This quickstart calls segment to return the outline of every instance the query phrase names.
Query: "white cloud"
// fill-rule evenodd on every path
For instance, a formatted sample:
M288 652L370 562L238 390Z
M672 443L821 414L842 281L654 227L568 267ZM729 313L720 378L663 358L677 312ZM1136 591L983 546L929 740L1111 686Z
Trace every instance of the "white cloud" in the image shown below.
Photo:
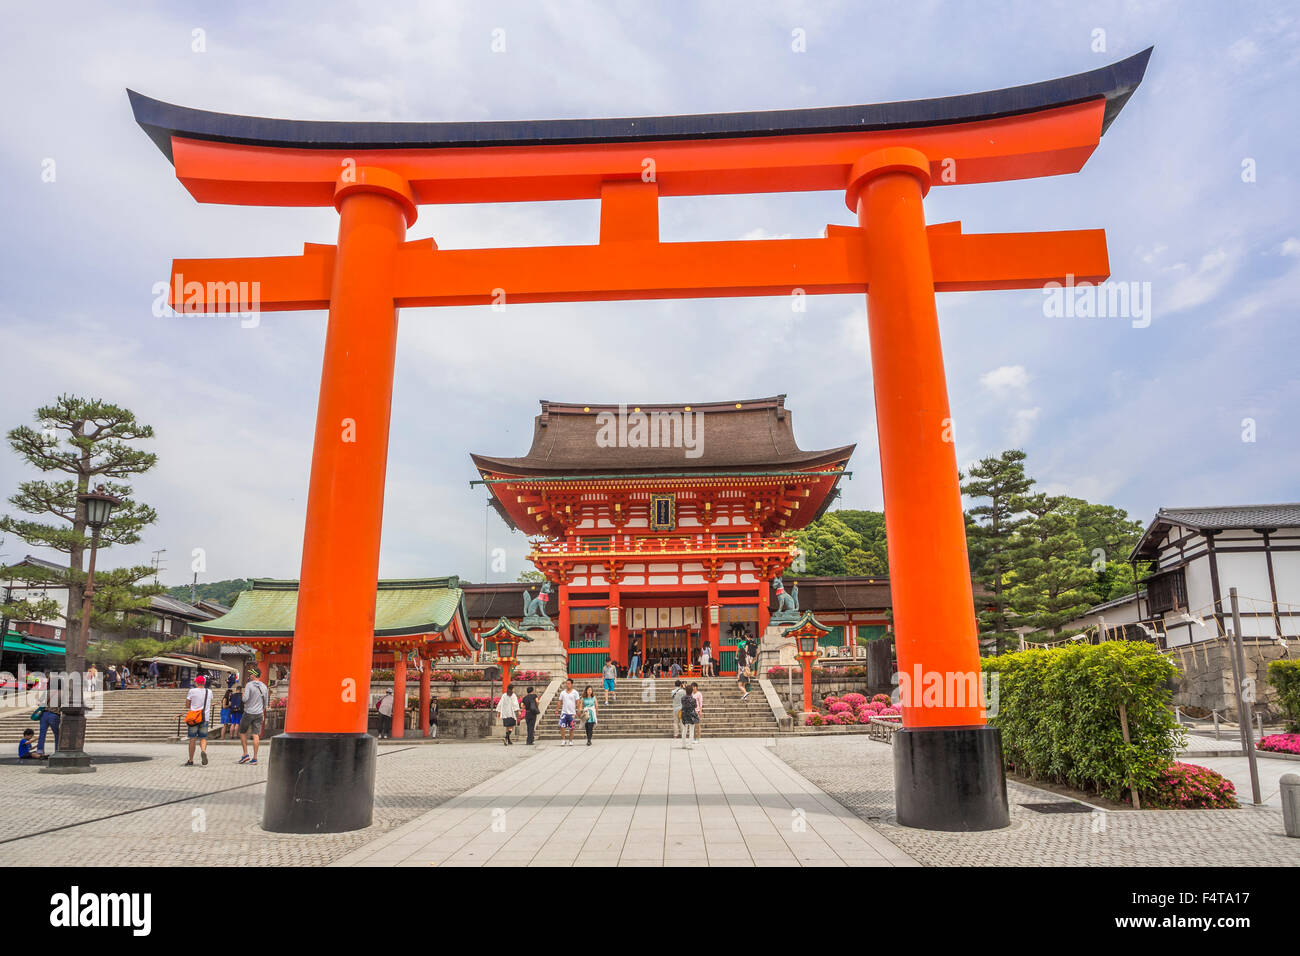
M1007 431L1007 441L1012 446L1018 447L1024 445L1032 436L1042 410L1038 407L1020 409L1015 412L1010 426Z
M1014 389L1023 389L1028 385L1030 378L1025 368L1019 364L1011 366L1001 366L980 376L980 384L986 388L994 391Z

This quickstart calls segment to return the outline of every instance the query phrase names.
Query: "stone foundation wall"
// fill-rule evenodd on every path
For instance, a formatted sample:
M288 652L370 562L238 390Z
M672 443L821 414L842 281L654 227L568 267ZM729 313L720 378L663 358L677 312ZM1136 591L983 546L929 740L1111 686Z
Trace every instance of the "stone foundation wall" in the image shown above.
M1229 720L1237 720L1237 706L1232 684L1231 644L1221 638L1173 649L1169 655L1182 672L1174 696L1174 704L1181 706L1217 710ZM1253 680L1256 699L1254 708L1262 713L1266 721L1278 715L1277 694L1267 678L1267 663L1288 656L1283 647L1274 641L1258 642L1247 639L1244 644L1245 678ZM1300 652L1300 641L1291 641L1290 646L1291 656Z

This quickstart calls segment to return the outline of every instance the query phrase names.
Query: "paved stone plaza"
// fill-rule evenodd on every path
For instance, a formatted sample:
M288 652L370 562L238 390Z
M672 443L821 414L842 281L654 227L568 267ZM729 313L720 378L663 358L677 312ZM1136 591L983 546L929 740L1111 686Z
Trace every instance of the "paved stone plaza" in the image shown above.
M0 765L0 865L34 864L115 866L128 865L323 865L439 805L467 788L519 763L528 755L527 749L487 745L381 745L379 752L374 826L354 833L313 836L267 833L259 827L267 771L266 752L257 766L238 765L239 746L211 744L209 766L183 767L185 746L176 744L117 744L100 748L96 752L147 756L147 762L102 764L94 774L73 776L42 775L37 766Z
M506 747L493 743L386 744L380 748L375 825L365 831L321 836L268 834L259 825L267 766L238 766L238 747L212 745L209 767L183 768L184 747L168 744L121 744L111 752L148 759L130 763L104 763L94 775L67 777L40 774L37 766L0 765L0 865L31 864L87 865L665 865L1213 865L1300 864L1300 841L1284 838L1278 806L1227 811L1124 811L1041 815L1021 805L1067 799L1011 782L1012 826L1007 830L976 834L934 833L900 827L893 818L891 753L887 745L859 736L841 735L795 739L706 739L689 753L662 739L597 740L595 747ZM1268 779L1295 768L1294 762L1265 762ZM1196 759L1229 770L1233 757Z
M471 790L440 809L388 834L341 860L344 865L552 865L895 866L916 865L910 857L775 757L763 738L706 739L689 752L667 740L602 740L597 746L551 747L535 758Z
M1300 865L1300 840L1285 838L1279 806L1233 810L1098 811L1091 813L1041 813L1025 808L1022 804L1063 801L1067 798L1008 780L1011 826L1002 830L979 833L940 833L903 827L894 820L892 754L887 744L859 737L818 737L777 743L776 752L797 771L873 824L882 834L925 865L1020 866L1038 865L1091 866L1219 866ZM1188 757L1194 762L1213 767L1221 758ZM1297 764L1286 760L1284 772L1297 772ZM1285 762L1272 761L1269 773Z

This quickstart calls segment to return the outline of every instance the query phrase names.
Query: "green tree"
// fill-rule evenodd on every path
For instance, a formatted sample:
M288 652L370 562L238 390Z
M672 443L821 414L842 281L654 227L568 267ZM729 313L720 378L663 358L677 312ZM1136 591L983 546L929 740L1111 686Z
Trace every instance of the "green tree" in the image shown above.
M516 580L517 583L534 584L539 584L546 580L545 575L540 571L533 569L527 569L520 572Z
M977 502L967 512L967 542L973 580L988 594L980 600L977 610L982 640L995 640L996 654L1004 653L1008 642L1017 639L1011 614L1010 583L1014 573L1012 555L1018 549L1017 532L1023 522L1017 504L1035 482L1024 473L1025 451L1014 449L1004 451L997 457L986 457L970 468L961 486L962 493Z
M102 483L107 491L123 500L100 533L100 549L139 542L142 529L156 520L156 512L147 505L132 500L132 487L123 480L150 470L157 462L156 455L133 446L133 442L154 437L152 427L139 423L131 411L101 400L62 395L52 404L36 409L36 427L21 425L9 431L6 437L12 449L40 472L68 475L62 479L24 481L8 500L14 509L32 517L0 516L0 530L23 539L29 546L49 548L67 555L68 567L59 569L18 565L0 569L0 579L12 579L30 587L68 590L67 628L79 627L85 582L85 556L91 541L79 495ZM150 566L138 566L109 570L101 567L96 573L96 593L91 625L102 630L120 630L142 622L133 612L147 605L149 596L162 589L139 583L154 573ZM54 618L59 613L49 606L18 609L42 614L38 619Z
M850 512L829 512L796 533L796 541L803 554L802 568L796 573L833 576L854 575L882 575L887 573L887 566L862 538L841 516Z
M1072 499L1068 507L1074 515L1077 531L1085 549L1089 554L1096 579L1090 590L1096 604L1134 592L1134 569L1126 560L1144 530L1141 522L1130 520L1125 510L1108 505L1094 504L1078 499ZM1145 564L1141 570L1145 573Z
M1076 514L1079 499L1038 493L1016 499L1012 506L1029 516L1019 528L1011 558L1015 571L1015 583L1009 591L1010 606L1029 627L1056 637L1062 636L1064 624L1083 614L1094 602L1091 589L1096 580L1090 557L1077 530Z
M251 579L228 579L223 581L200 583L194 586L182 585L168 588L165 593L169 596L187 602L194 600L211 600L228 607L232 606L240 594L251 587Z

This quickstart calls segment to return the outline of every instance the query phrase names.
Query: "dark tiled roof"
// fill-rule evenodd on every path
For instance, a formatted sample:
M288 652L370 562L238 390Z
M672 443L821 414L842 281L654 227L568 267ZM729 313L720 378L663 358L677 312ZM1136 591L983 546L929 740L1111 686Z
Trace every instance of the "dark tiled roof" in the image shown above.
M838 576L795 576L787 575L785 579L788 588L792 583L799 587L799 609L825 612L843 610L884 609L892 606L889 578L878 577ZM771 588L767 586L769 610L776 610L776 604Z
M515 475L575 475L594 474L733 472L794 469L803 470L843 463L852 455L855 445L817 451L801 450L794 437L790 412L784 407L785 395L758 399L695 404L649 405L576 404L541 401L542 413L536 417L532 446L524 457L508 458L471 455L479 471ZM699 457L687 457L684 447L605 447L600 438L608 414L618 415L623 412L699 414Z
M1300 503L1266 505L1250 505L1196 508L1161 508L1156 518L1167 518L1171 522L1201 530L1216 530L1258 528L1300 527Z
M1149 557L1154 553L1154 545L1167 527L1178 525L1202 531L1263 528L1267 529L1300 527L1300 503L1172 508L1161 508L1131 553L1130 559Z
M517 619L523 616L525 590L532 594L541 584L527 584L520 582L512 582L481 584L462 583L467 618L474 620L494 620L502 616Z

